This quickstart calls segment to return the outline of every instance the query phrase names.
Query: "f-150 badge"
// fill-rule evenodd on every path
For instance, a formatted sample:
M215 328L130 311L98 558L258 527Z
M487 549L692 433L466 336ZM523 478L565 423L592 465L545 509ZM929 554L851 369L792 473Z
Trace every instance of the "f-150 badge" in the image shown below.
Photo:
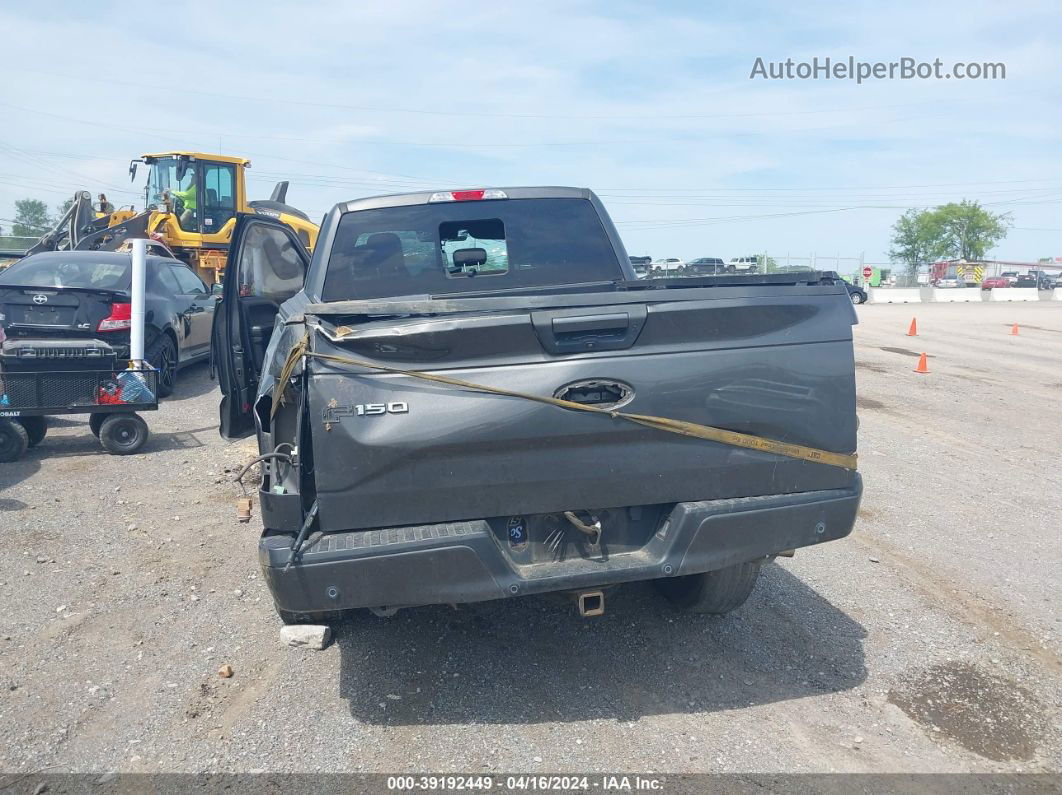
M390 414L404 414L409 412L409 405L403 401L384 403L372 403L349 405L328 405L323 412L323 419L327 426L336 423L347 417L355 417L376 416Z

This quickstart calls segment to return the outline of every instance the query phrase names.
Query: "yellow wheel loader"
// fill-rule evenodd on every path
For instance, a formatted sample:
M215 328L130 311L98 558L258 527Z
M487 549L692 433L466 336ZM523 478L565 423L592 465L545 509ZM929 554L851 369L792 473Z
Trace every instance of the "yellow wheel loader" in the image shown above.
M141 164L148 169L144 211L138 211L130 207L115 209L108 203L93 204L91 195L84 191L77 193L70 208L53 230L43 236L26 254L55 250L116 250L132 238L149 238L163 243L179 258L189 263L208 284L221 282L237 213L255 213L275 218L290 227L310 252L316 242L318 227L303 213L285 203L288 182L279 182L268 200L247 200L245 170L250 167L250 160L239 157L177 151L145 155L130 162L130 179L134 180Z

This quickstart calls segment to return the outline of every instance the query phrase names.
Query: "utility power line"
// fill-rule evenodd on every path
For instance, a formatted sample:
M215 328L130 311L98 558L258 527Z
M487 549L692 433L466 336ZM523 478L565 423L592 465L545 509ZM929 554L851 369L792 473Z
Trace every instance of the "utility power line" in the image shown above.
M969 103L976 100L930 101L863 106L852 106L803 110L722 112L699 114L661 114L648 109L638 116L629 112L613 114L543 113L515 113L469 110L454 111L438 110L421 107L389 107L346 104L270 96L266 97L207 91L177 85L167 86L167 91L220 99L334 109L372 113L392 113L464 118L583 120L624 120L630 122L643 120L652 123L662 120L706 120L726 118L783 117L822 115L836 113L864 113L869 111L930 106L936 108ZM8 70L39 74L55 78L90 82L94 85L107 84L139 88L150 91L158 90L156 84L76 74L68 74L24 67L9 66Z
M821 192L848 193L857 198L901 199L906 197L889 194L855 194L854 191L921 191L934 188L971 188L980 196L1037 191L1055 190L1055 185L1062 185L1062 178L1037 178L1033 179L989 180L891 185L819 186L713 186L693 188L672 186L656 187L595 187L597 195L617 200L638 199L663 199L737 201L738 197L731 198L726 194L759 194L782 193L785 197L800 200L803 193L812 196ZM277 160L373 176L359 179L342 175L250 170L248 179L282 179L319 180L327 186L375 186L416 187L455 183L480 184L475 180L419 176L359 169L348 165L293 158L277 155L244 151L244 155L254 159ZM125 163L125 158L88 154L77 154L21 148L22 152L69 159L97 159ZM978 186L1001 186L1005 185L1029 185L1025 188L983 190ZM933 191L929 194L920 194L917 198L926 198L930 195L950 196L953 192ZM1049 183L1042 188L1030 187L1036 183ZM783 197L756 195L756 199ZM615 200L609 204L623 203ZM662 206L670 203L661 201Z

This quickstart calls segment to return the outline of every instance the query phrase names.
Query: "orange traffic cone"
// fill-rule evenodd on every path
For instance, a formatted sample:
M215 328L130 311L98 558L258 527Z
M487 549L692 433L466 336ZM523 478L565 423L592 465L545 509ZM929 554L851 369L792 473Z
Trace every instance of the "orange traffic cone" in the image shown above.
M1014 323L1012 327L1011 335L1018 336L1019 334L1019 327L1017 323Z
M918 364L914 371L915 373L925 374L929 373L927 362L927 353L922 353L919 360Z
M918 336L917 331L916 319L912 318L909 330L907 336L911 337Z

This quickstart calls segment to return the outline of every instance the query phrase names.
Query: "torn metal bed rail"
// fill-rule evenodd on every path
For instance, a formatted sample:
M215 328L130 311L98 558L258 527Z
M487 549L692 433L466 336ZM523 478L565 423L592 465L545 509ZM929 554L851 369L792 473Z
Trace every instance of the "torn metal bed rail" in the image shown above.
M688 278L653 281L595 283L567 285L554 291L543 292L542 288L522 288L477 294L423 295L396 298L362 299L308 304L302 310L303 314L322 317L428 315L496 311L526 311L549 308L564 308L687 301L692 299L711 300L744 297L752 280L729 277ZM823 295L845 293L845 289L818 272L802 272L798 274L765 274L756 276L755 286L770 285L772 296L807 295L809 289L816 289ZM614 291L602 290L606 286L614 286Z

